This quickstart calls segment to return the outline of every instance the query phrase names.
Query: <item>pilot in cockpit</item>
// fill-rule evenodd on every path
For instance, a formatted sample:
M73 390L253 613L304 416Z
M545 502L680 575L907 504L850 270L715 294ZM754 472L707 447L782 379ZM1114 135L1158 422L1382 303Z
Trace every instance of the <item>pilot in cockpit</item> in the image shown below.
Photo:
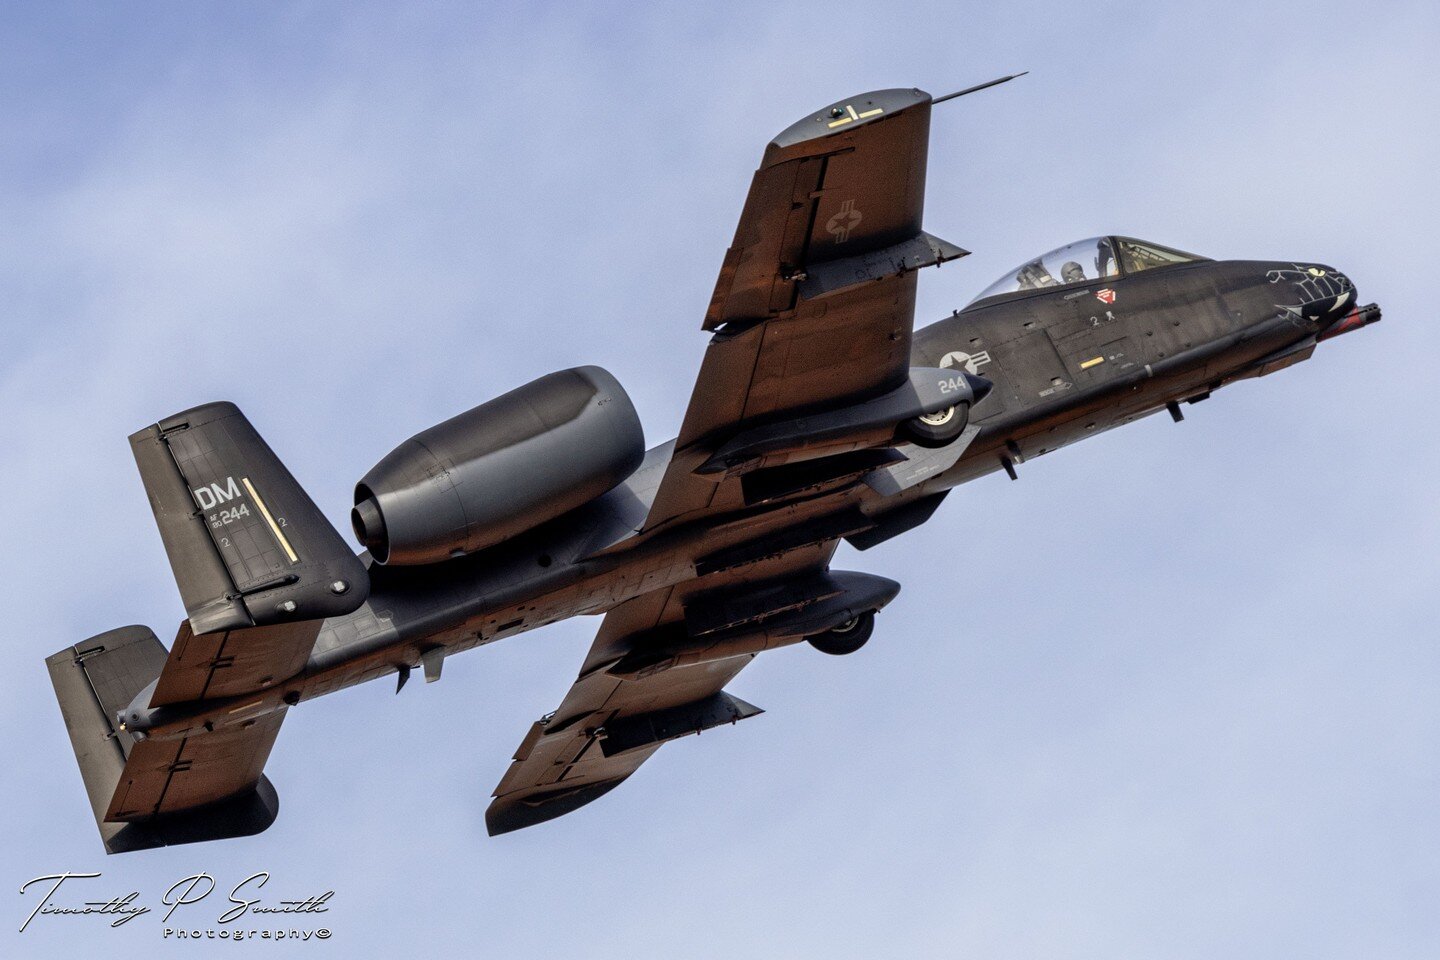
M1081 265L1075 261L1066 261L1061 268L1061 282L1066 284L1082 282L1087 279Z

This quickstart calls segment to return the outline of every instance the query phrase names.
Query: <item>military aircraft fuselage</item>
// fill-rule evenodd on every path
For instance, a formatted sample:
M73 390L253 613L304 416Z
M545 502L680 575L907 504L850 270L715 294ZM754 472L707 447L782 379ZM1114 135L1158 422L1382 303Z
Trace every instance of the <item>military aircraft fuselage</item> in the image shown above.
M972 421L983 425L982 433L945 480L959 482L973 478L976 465L994 469L1003 450L1015 462L1047 453L1065 444L1165 408L1167 403L1199 400L1234 379L1261 375L1307 358L1319 334L1356 308L1354 288L1347 277L1330 267L1301 262L1199 260L1116 277L987 299L917 332L913 362L965 368L994 382L997 387L972 409Z
M959 458L923 482L889 496L852 476L818 484L804 494L737 510L729 515L638 533L674 444L652 448L634 476L597 500L502 544L439 564L412 567L370 565L371 596L357 611L325 621L304 671L266 694L159 709L132 723L153 737L179 737L207 723L215 727L368 680L421 668L435 680L445 656L577 615L600 613L643 593L843 535L887 539L923 521L949 488L1001 469L1015 476L1017 465L1077 440L1168 408L1179 419L1179 403L1200 401L1227 383L1268 373L1308 358L1318 341L1379 318L1377 307L1358 309L1352 283L1334 268L1305 261L1218 261L1198 260L990 296L914 333L912 366L962 369L994 384L971 412L972 435Z
M710 336L676 439L647 450L640 414L616 377L593 365L552 372L413 434L356 482L349 526L365 551L358 555L235 404L216 400L164 417L128 438L187 615L168 650L149 626L123 626L66 646L45 660L107 852L257 834L276 819L279 795L262 770L290 706L372 679L439 681L448 656L578 615L604 615L576 676L555 708L530 724L485 809L486 831L503 834L567 814L614 790L665 743L763 712L725 688L760 652L804 641L821 655L852 655L868 642L901 584L873 573L832 568L842 539L861 552L925 524L954 487L993 471L1017 478L1029 460L1138 418L1204 399L1223 386L1308 360L1320 342L1380 319L1340 271L1309 261L1217 261L1133 238L1107 235L1073 242L1022 263L937 324L914 324L919 271L966 257L966 250L923 229L931 106L1014 79L1009 77L936 98L914 87L871 91L811 112L767 143L700 325Z

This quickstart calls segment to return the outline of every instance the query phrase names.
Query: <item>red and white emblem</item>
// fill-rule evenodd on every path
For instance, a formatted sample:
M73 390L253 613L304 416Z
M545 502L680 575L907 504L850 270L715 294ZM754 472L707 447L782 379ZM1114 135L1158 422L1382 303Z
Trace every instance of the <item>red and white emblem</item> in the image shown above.
M1108 305L1113 304L1116 300L1116 292L1111 288L1105 288L1096 292L1095 296L1100 301Z

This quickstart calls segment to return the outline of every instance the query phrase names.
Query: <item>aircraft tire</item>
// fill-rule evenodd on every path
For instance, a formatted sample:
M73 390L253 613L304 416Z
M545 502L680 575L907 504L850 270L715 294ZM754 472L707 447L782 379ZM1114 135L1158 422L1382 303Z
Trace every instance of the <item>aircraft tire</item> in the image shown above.
M968 423L969 405L964 402L931 415L913 418L902 423L899 430L900 438L927 448L940 448L948 445L961 435Z
M826 632L808 637L807 641L816 649L828 655L847 655L855 652L864 646L874 631L875 615L874 611L868 611Z

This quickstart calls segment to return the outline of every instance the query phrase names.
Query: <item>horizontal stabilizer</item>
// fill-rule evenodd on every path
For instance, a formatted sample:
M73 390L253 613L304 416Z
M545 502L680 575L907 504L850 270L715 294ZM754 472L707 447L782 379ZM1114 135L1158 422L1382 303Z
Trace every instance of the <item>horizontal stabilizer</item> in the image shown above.
M150 708L204 699L217 699L265 690L299 673L304 666L319 634L321 621L309 621L196 634L189 621L182 621L171 652L149 701Z
M263 832L272 824L278 814L278 796L271 782L262 775L253 788L239 795L191 810L177 812L145 821L100 824L107 853L122 853L151 848L248 836Z
M185 411L131 435L130 441L192 628L196 634L283 622L343 615L356 609L368 596L368 576L364 566L235 405L221 401Z
M213 778L216 768L226 768L230 755L216 752L220 735L176 741L137 741L115 726L115 716L155 679L166 661L165 648L147 627L133 626L116 629L55 653L46 662L103 842L108 853L255 834L270 826L279 808L274 788L259 772L259 765ZM159 799L132 823L109 818L112 806L142 779ZM238 731L234 739L244 737L262 766L274 734L261 746L252 727ZM186 790L190 777L207 778L201 790Z

